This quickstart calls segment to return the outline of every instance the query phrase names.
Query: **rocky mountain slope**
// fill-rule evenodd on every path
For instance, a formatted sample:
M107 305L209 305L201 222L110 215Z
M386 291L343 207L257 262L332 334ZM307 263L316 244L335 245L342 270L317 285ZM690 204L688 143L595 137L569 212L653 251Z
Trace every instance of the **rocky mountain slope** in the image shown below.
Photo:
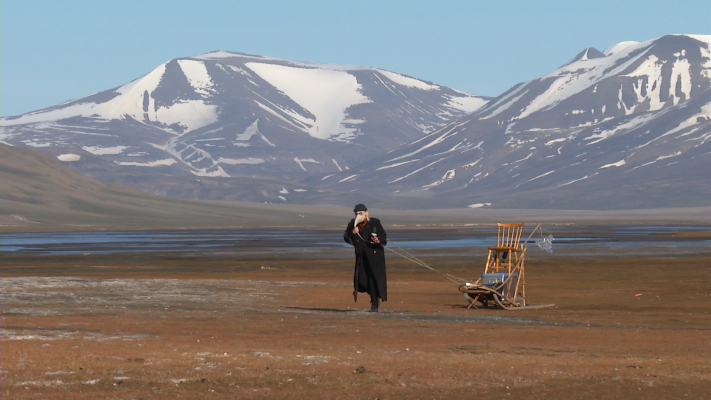
M383 207L403 208L492 207L502 208L607 209L708 206L711 201L711 35L670 35L643 42L621 42L601 52L589 47L552 73L517 85L494 99L481 98L403 75L374 68L302 63L221 51L167 62L147 75L121 87L46 109L0 120L0 141L19 146L30 146L59 158L68 167L106 182L117 183L164 196L195 199L241 200L301 204L340 204L363 201Z
M370 163L368 167L340 173L328 178L328 189L335 190L381 191L405 198L420 198L441 206L552 208L620 208L709 205L711 195L711 36L691 35L671 35L641 43L626 42L615 45L603 52L590 48L583 51L567 64L544 76L515 86L473 113Z
M193 57L175 59L161 65L146 75L120 87L38 111L0 120L0 139L8 144L37 147L80 148L114 164L132 169L158 169L161 173L205 177L248 177L297 181L311 176L338 172L363 161L365 154L369 157L389 151L418 138L485 104L486 99L396 73L376 68L305 63L245 54L217 51ZM103 180L112 179L94 170L83 170L80 162L70 166Z

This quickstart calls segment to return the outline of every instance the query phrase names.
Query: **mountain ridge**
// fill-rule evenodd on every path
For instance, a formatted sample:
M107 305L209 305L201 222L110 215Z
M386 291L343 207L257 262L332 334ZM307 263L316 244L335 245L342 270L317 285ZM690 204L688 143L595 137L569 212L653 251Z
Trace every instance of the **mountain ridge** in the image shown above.
M204 177L215 176L276 177L297 181L307 176L313 171L336 172L360 160L344 149L351 147L367 147L370 153L381 153L392 149L484 104L486 99L396 73L376 68L297 62L267 57L217 51L196 56L174 59L162 64L147 74L119 87L42 110L0 120L1 135L6 143L36 147L75 147L84 149L118 164L138 167L167 166L175 176L187 173Z
M335 191L356 187L367 192L369 186L397 195L429 198L433 203L454 206L489 204L494 207L525 207L534 192L541 208L555 208L563 203L583 208L622 208L682 205L691 206L709 204L711 178L698 172L708 171L711 164L711 63L711 36L670 35L645 42L613 46L606 57L586 58L587 49L576 56L573 61L539 78L516 85L478 110L393 152L372 161L372 167L336 174L325 187ZM638 188L641 182L647 189L636 198L625 197L615 202L614 188L605 187L608 180ZM675 174L657 190L658 176L669 175L660 168L671 163Z
M562 66L538 78L518 84L493 99L474 96L425 81L376 68L307 63L219 51L169 61L143 77L117 89L93 95L101 108L113 100L118 110L133 109L127 118L107 120L93 114L40 122L39 112L0 121L0 135L5 142L36 147L41 151L55 154L58 148L81 148L113 166L79 158L64 164L103 181L116 182L145 190L153 185L175 196L215 196L221 199L247 199L251 201L329 203L355 197L374 199L387 206L425 208L429 205L452 207L532 208L527 199L535 199L537 208L620 208L707 205L711 186L703 173L711 163L711 35L668 35L642 42L619 42L602 52L588 47ZM87 107L85 103L66 103L49 111L63 114L68 107ZM638 192L636 196L620 196L615 189L626 185ZM219 123L213 121L216 97L220 97ZM223 189L205 191L205 179ZM183 111L191 115L176 119ZM161 174L169 178L158 184ZM169 180L176 190L165 187ZM239 191L240 185L254 189Z

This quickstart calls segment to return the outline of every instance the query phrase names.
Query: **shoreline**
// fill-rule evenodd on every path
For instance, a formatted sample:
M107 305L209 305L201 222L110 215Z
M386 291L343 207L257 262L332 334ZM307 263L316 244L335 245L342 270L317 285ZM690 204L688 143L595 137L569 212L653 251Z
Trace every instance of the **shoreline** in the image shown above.
M172 218L168 221L165 217L141 219L129 216L98 215L82 218L89 223L75 224L70 217L48 216L43 219L35 220L15 214L0 215L0 233L25 232L133 231L185 230L254 229L261 228L284 229L296 228L313 230L328 229L338 229L345 225L352 216L351 207L321 206L304 206L246 203L214 202L216 215L209 222L186 212L182 218ZM537 209L516 210L496 209L456 209L398 210L371 208L371 214L391 226L404 229L485 227L494 225L498 222L524 222L529 226L539 224L552 226L649 225L678 225L711 226L711 206L707 207L601 211L597 210L559 210ZM200 202L204 208L210 202Z

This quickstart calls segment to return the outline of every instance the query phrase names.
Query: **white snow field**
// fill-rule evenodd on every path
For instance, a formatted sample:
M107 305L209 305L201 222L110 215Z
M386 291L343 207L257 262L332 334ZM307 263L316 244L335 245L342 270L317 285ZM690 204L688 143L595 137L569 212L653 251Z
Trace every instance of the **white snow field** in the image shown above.
M355 105L372 101L361 93L362 87L354 76L344 71L294 67L273 64L255 63L250 62L244 65L250 69L312 114L314 119L302 115L301 120L308 123L311 127L306 130L312 137L323 139L335 139L345 141L353 138L356 134L356 128L345 127L345 123L358 123L348 119L346 110Z

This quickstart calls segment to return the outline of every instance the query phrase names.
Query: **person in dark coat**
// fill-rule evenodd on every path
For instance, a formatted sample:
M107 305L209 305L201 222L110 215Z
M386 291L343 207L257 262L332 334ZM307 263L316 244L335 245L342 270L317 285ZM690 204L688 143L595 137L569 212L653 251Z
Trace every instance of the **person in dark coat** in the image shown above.
M357 204L354 210L356 217L350 221L344 233L344 241L352 245L355 249L354 296L354 301L357 301L358 292L369 293L371 301L371 312L378 312L379 300L387 301L387 286L384 247L387 243L387 237L379 219L370 217L366 207L362 204Z

